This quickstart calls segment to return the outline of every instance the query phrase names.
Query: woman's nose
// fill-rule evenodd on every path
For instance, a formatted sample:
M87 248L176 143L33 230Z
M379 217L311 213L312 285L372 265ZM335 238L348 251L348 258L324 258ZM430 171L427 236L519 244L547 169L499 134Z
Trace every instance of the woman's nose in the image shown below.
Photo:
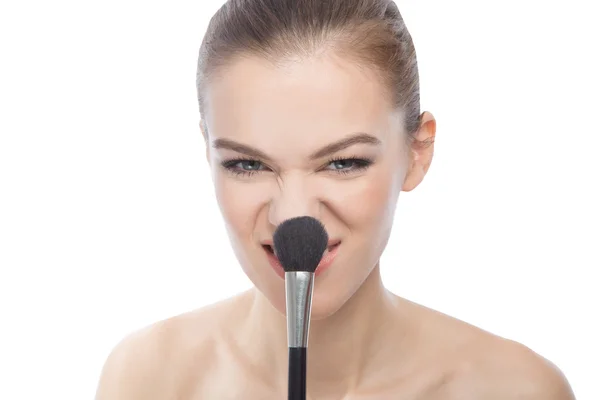
M284 182L273 195L269 208L268 216L270 224L277 226L287 219L302 216L308 216L319 219L320 203L317 195L311 188L300 180L297 179L293 181L291 180Z

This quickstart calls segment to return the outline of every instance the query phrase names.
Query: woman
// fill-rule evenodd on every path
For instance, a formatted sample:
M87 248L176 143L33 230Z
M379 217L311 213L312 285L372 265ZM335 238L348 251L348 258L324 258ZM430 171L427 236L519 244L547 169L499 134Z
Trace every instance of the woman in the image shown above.
M229 300L155 324L128 337L115 348L104 367L97 399L285 399L287 380L287 348L283 273L272 251L272 233L283 220L307 214L322 221L330 237L328 252L333 261L316 272L308 361L308 391L310 399L521 399L566 400L574 397L560 370L523 346L498 337L389 293L381 282L379 259L388 241L399 193L416 188L427 173L433 154L436 123L431 113L420 111L417 63L412 39L394 2L385 0L229 0L212 19L200 50L197 82L203 134L220 208L239 262L256 287Z

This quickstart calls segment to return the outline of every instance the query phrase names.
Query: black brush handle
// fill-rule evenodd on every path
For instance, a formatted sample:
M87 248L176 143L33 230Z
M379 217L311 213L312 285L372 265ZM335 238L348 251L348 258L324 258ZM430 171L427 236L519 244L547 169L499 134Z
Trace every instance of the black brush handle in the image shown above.
M307 367L306 363L307 359L306 347L289 347L288 390L288 400L306 400L306 375Z

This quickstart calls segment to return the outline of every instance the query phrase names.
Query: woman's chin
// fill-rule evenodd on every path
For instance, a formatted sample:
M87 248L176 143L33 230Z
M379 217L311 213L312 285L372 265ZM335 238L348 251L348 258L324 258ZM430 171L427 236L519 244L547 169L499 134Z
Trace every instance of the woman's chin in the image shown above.
M340 284L340 281L331 276L324 276L316 278L311 306L311 320L322 320L331 316L340 310L353 294L351 289ZM285 285L284 280L270 269L262 270L247 270L246 273L255 286L272 306L282 315L286 315Z
M342 292L338 292L318 290L315 288L311 305L311 320L317 321L325 319L331 316L341 309L348 299L344 298ZM285 316L286 314L286 308L285 291L284 287L278 288L271 286L261 291L263 295L274 308L281 314Z
M317 302L313 304L311 314L311 321L317 321L324 320L330 317L336 313L343 305L343 303L336 304L328 302L329 303Z
M342 291L333 291L315 290L313 294L311 314L311 319L316 321L325 319L330 317L340 310L348 300L343 294Z
M330 317L340 310L346 302L348 300L343 298L340 293L335 293L329 292L325 293L315 290L313 296L311 306L311 321L317 321L326 319ZM284 315L286 315L285 300L285 294L282 302L280 300L270 303Z

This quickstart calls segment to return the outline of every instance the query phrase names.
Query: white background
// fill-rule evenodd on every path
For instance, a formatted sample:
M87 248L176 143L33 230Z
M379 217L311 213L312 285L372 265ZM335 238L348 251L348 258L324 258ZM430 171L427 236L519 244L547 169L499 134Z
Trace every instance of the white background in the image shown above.
M231 251L213 195L198 122L195 83L197 52L208 21L223 1L6 1L0 7L0 399L92 399L105 357L124 335L149 323L211 303L244 290L250 285ZM438 120L436 154L428 177L416 191L401 196L395 229L382 261L384 280L396 293L522 343L552 360L566 373L579 399L600 400L599 292L596 271L600 266L599 130L597 121L599 84L598 39L600 35L594 1L398 1L415 42L420 65L423 109L432 111Z

